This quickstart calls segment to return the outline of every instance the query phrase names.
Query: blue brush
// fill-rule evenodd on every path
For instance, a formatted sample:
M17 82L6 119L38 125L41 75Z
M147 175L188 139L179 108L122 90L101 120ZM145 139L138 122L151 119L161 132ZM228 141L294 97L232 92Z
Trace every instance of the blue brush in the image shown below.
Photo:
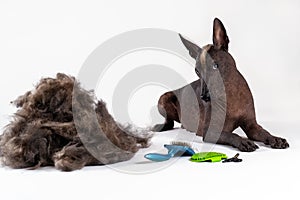
M178 142L174 142L170 145L165 144L164 147L168 149L168 154L150 153L145 155L144 157L150 160L158 162L163 161L169 160L171 158L175 156L191 156L195 154L194 150L192 149L188 143Z

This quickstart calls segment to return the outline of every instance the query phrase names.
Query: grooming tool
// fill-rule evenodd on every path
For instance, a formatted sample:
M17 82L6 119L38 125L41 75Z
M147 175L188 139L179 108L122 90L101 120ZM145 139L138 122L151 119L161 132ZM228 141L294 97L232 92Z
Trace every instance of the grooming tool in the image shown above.
M241 161L243 160L238 158L239 154L238 152L234 157L227 159L226 159L222 161L223 163L230 162L243 162Z
M158 162L163 161L169 160L171 158L175 156L191 156L195 154L194 150L191 148L190 144L182 142L173 142L169 145L170 144L165 144L164 146L168 151L168 153L167 154L151 153L145 155L144 157L150 160Z
M216 152L199 152L201 153L196 153L191 157L190 161L197 162L218 162L222 160L223 159L227 159L227 155L222 153Z

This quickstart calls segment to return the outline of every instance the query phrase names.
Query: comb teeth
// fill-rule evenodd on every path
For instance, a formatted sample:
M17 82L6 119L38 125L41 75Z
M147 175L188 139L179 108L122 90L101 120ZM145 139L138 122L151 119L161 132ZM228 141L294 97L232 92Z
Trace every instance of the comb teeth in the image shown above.
M192 148L191 144L187 142L176 141L172 141L171 144L172 145L185 146Z

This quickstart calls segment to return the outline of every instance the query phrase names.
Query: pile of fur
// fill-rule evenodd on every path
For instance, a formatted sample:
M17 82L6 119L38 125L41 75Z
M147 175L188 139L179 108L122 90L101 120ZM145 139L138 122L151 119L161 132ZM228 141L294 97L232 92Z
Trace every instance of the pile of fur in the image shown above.
M128 160L142 147L147 147L149 139L151 135L149 131L133 129L131 126L122 126L116 122L107 110L104 101L97 101L92 91L88 91L82 88L75 78L60 73L54 78L43 78L32 92L30 91L13 102L19 108L14 116L14 120L6 127L3 133L0 137L0 156L2 164L15 168L30 168L35 169L42 166L54 166L58 169L65 171L70 171L82 168L87 165L96 165L109 164L118 162Z

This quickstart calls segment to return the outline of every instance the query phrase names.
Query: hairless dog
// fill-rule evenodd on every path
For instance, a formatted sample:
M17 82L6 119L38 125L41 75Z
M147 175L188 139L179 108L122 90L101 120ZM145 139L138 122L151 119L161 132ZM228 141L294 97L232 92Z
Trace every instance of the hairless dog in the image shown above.
M184 38L179 34L180 38L184 45L188 50L191 57L196 60L195 71L199 79L179 89L165 93L160 98L158 102L158 111L164 116L165 120L164 124L158 124L153 127L153 131L164 131L173 129L174 121L181 123L183 128L196 133L197 135L202 136L204 141L214 143L229 145L243 151L249 152L254 151L259 147L252 141L258 141L277 149L289 148L289 144L285 139L271 135L270 133L259 125L256 120L253 98L247 82L237 69L233 57L229 54L228 49L229 40L224 26L220 20L215 18L213 24L213 45L207 45L202 48ZM246 134L248 138L244 138L232 132L240 126Z

